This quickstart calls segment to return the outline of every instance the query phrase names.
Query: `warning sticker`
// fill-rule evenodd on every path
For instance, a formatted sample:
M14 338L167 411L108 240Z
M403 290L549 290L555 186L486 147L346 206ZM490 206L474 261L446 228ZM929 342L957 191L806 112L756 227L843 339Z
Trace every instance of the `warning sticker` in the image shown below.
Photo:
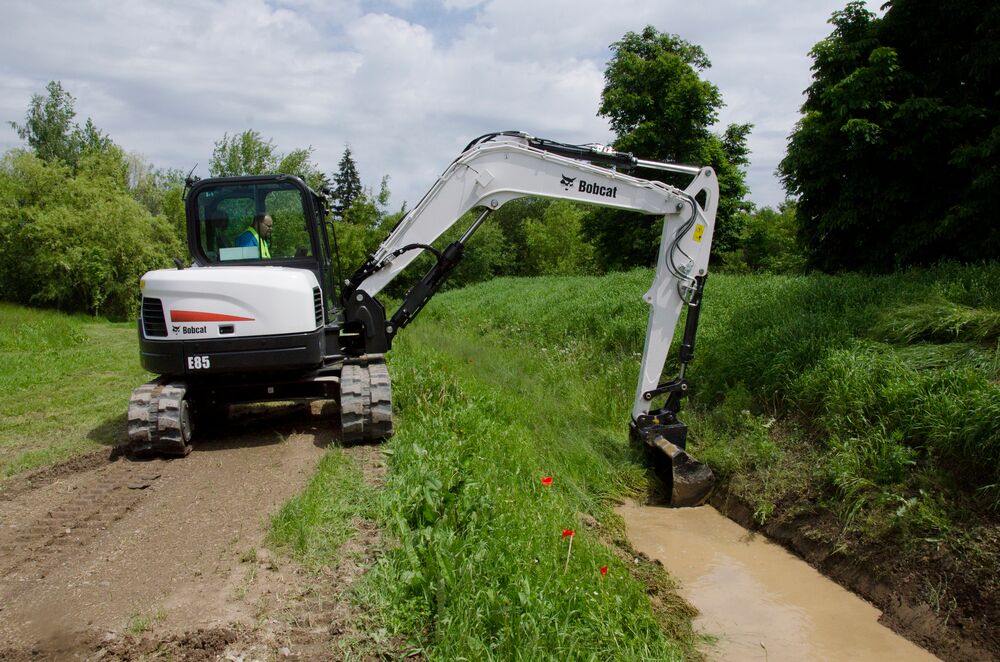
M702 238L705 228L705 226L701 224L697 224L694 229L693 236L693 240L696 242L700 242Z

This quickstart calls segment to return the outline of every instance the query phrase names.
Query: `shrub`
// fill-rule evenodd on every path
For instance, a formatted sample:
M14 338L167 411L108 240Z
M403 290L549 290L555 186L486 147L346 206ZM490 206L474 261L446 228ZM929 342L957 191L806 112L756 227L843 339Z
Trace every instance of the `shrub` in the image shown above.
M138 280L145 271L170 265L170 258L184 253L171 225L162 217L154 217L127 192L117 149L83 157L75 174L59 163L47 163L28 153L12 151L0 163L0 284L8 301L122 318L135 315L139 294Z

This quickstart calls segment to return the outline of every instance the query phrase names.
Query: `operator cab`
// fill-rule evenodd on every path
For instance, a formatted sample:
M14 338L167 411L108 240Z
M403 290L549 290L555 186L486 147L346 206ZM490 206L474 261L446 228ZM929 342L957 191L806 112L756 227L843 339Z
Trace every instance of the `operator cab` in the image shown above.
M325 310L334 310L330 249L324 223L326 211L323 198L297 177L288 175L270 175L203 179L193 185L186 199L189 248L195 264L202 267L251 266L277 266L306 269L314 272L324 291ZM266 227L254 221L267 216Z

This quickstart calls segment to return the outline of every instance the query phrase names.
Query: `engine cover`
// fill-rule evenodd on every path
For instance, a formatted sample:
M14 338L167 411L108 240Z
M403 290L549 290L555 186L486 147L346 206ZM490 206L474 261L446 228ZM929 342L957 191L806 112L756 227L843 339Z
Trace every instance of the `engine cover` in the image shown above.
M159 270L146 273L140 283L143 298L142 333L145 338L160 340L196 340L284 335L314 331L324 325L322 296L316 277L310 270L276 267L224 267L209 268L193 267L181 270ZM162 311L162 320L157 318L157 311Z

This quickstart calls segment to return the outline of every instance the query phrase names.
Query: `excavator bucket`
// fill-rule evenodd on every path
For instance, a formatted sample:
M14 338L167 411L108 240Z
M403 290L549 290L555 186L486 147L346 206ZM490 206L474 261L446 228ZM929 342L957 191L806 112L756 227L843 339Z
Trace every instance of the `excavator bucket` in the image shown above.
M710 496L715 484L715 478L712 471L707 465L691 456L686 450L687 426L678 421L668 424L659 424L641 428L634 424L630 426L630 435L644 447L648 461L669 492L670 503L671 507L696 507L706 502Z
M648 442L652 452L661 456L670 467L670 505L674 507L693 507L701 505L709 498L715 483L714 474L708 466L692 457L683 449L672 443L662 436L657 435Z

